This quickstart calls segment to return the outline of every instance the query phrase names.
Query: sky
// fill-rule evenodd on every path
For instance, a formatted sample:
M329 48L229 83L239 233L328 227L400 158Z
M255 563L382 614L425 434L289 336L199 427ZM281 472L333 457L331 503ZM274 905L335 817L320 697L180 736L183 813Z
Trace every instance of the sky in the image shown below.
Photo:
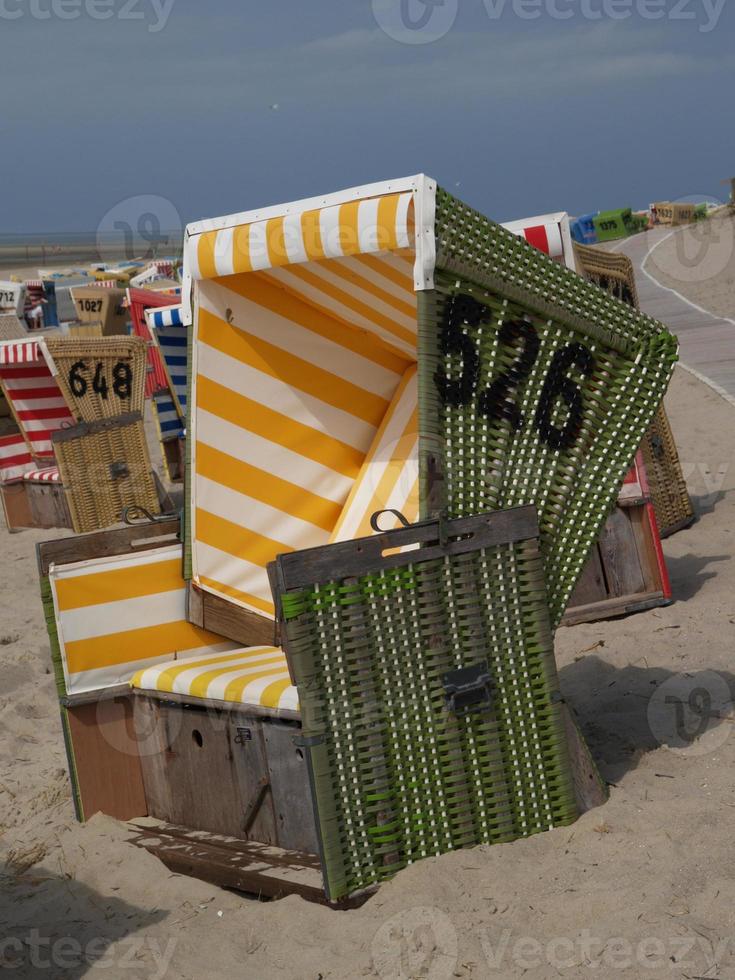
M259 0L0 0L0 132L2 139L0 233L90 231L150 212L166 227L421 172L495 220L504 221L561 209L573 214L691 196L726 199L729 190L720 181L735 174L735 1L722 0Z

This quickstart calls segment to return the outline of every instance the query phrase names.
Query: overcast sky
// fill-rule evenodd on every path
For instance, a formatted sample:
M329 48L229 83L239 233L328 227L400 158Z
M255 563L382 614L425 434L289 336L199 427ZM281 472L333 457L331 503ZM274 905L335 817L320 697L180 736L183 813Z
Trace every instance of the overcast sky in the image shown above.
M369 181L423 172L494 219L506 220L559 209L576 213L694 195L727 196L721 180L735 172L735 2L726 3L715 27L717 0L554 0L557 10L575 13L563 22L550 15L553 0L526 0L525 19L501 0L443 0L436 9L416 0L57 0L0 0L0 71L2 79L2 232L93 230L120 201L143 194L166 198L184 222L336 190ZM397 41L401 1L413 22ZM75 4L97 3L91 13L75 10Z

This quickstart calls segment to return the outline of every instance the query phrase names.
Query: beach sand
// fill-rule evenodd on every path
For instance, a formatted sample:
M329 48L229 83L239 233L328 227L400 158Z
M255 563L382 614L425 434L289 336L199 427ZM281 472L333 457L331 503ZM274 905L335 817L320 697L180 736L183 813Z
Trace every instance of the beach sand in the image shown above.
M678 369L666 401L699 520L664 544L676 600L673 605L619 620L558 630L556 646L563 690L576 711L603 774L612 783L610 801L570 826L511 844L471 849L420 862L399 874L358 911L334 912L294 897L264 904L170 872L153 857L127 843L125 826L99 815L83 826L75 824L34 558L35 542L58 535L33 531L2 535L0 656L4 662L0 702L0 965L23 964L8 976L197 979L223 977L310 980L369 977L473 978L500 977L722 977L735 975L735 853L732 842L735 819L735 739L731 717L683 752L658 743L667 736L647 719L651 698L682 697L682 684L732 692L735 684L731 637L735 618L735 410L700 382ZM673 730L676 710L669 706L662 726Z

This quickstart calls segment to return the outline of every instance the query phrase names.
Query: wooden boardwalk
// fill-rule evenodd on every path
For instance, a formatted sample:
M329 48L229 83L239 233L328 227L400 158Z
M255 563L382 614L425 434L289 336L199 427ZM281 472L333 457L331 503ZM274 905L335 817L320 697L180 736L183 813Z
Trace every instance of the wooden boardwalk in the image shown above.
M664 239L678 231L663 227L658 227L650 231L618 242L613 249L629 256L634 264L640 302L643 311L665 322L679 339L681 365L705 382L735 406L735 320L717 316L690 302L674 290L662 285L643 267L648 256Z

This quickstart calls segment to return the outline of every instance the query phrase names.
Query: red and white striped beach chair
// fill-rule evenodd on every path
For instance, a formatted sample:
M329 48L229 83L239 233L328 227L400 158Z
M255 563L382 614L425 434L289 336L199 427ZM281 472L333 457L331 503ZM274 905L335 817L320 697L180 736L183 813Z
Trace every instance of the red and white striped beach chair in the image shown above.
M11 341L0 343L0 384L16 422L35 460L48 466L54 462L54 453L51 441L52 433L63 427L74 424L74 418L65 401L53 373L53 363L42 340Z
M0 488L7 525L11 529L26 527L71 527L67 504L56 465L51 435L60 428L74 424L74 418L55 379L52 361L42 340L29 340L0 342L0 385L19 431L0 440Z
M572 242L569 215L565 212L558 212L504 223L503 227L520 237L524 238L531 245L575 271L576 267Z

